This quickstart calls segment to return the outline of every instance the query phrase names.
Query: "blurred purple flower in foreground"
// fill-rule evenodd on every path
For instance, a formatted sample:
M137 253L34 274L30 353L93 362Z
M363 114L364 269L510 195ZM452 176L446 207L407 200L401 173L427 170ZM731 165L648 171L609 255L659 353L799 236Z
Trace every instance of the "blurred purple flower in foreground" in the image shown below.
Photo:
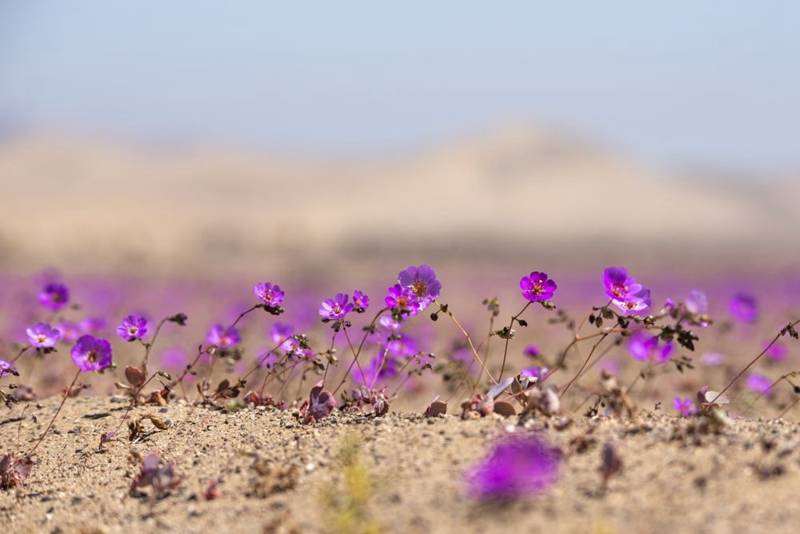
M226 328L220 324L215 324L208 333L206 339L209 344L214 345L223 349L233 348L241 342L241 337L238 330L233 326Z
M104 339L94 337L90 335L85 335L78 339L71 351L71 356L74 362L82 372L87 372L100 371L110 366L112 362L112 351L110 343Z
M321 304L319 311L319 315L325 320L340 320L345 318L354 308L353 304L348 302L349 296L343 293L339 293L335 295L335 297L324 300Z
M551 447L543 438L535 434L524 436L515 436L507 438L495 444L487 456L469 473L467 478L470 494L477 498L487 500L508 500L542 492L557 481L560 461L560 451Z
M542 302L550 300L553 296L557 288L556 282L549 278L546 273L533 271L529 276L525 276L520 279L519 285L524 298L531 302Z
M279 285L268 282L255 284L254 290L254 294L262 303L271 308L277 308L284 302L285 292L280 287Z
M140 315L128 315L121 322L116 331L119 336L125 341L132 342L138 339L142 339L148 332L148 322L146 318Z
M47 283L38 296L40 303L45 307L53 311L60 311L69 301L70 294L68 289L65 285L56 283Z
M675 397L673 401L673 407L681 416L685 417L689 417L697 413L697 409L693 401L689 398Z
M26 329L26 333L31 346L37 348L53 348L61 338L61 331L44 323L38 323Z
M729 310L733 317L739 321L747 323L752 323L756 321L758 317L758 305L754 296L743 293L738 293L733 296L729 306Z
M441 289L441 284L436 277L435 271L429 266L424 264L419 266L409 266L398 274L398 283L403 287L409 289L416 298L419 311L425 309L435 299L439 296Z
M673 343L661 343L658 336L652 336L644 330L639 330L629 337L628 348L633 358L639 361L649 361L657 363L662 363L668 361L674 349Z
M772 383L770 379L763 375L756 373L750 373L747 378L746 383L747 388L755 392L759 393L763 395L768 393L770 389Z

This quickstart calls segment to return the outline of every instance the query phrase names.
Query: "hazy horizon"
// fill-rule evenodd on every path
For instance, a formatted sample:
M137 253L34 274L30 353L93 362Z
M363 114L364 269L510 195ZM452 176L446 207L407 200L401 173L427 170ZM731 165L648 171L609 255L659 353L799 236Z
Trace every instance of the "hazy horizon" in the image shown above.
M722 2L679 2L659 10L625 1L575 7L513 1L502 10L450 2L383 7L355 2L310 8L265 2L236 2L221 10L207 2L134 3L88 1L78 4L8 1L0 7L0 127L62 132L161 145L219 144L290 153L348 156L400 154L508 124L531 124L573 133L660 167L695 167L748 171L775 171L800 167L795 130L800 121L798 40L791 34L800 6L777 2L733 6Z

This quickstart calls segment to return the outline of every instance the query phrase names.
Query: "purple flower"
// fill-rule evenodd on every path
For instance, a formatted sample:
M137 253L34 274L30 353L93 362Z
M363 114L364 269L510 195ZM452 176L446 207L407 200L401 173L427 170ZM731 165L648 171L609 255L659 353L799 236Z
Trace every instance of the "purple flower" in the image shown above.
M269 308L277 308L284 302L285 292L280 287L279 285L267 282L255 284L254 293L257 298Z
M104 339L94 337L90 335L84 335L77 340L71 351L71 357L81 372L87 372L100 371L111 366L112 360L112 351L110 343Z
M319 315L322 317L324 321L339 320L344 319L354 308L353 304L348 302L349 296L343 293L337 293L334 298L330 298L323 301L319 310Z
M61 341L69 343L73 343L84 333L79 325L70 321L63 320L56 323L55 327L61 332Z
M396 284L388 289L385 301L386 305L394 312L400 315L414 315L422 308L417 297L410 288L404 287L399 284Z
M607 296L613 300L618 301L625 301L630 297L642 291L643 286L636 281L628 272L624 267L609 267L604 270L603 277L603 281Z
M5 360L0 359L0 378L6 375L15 375L17 374L16 370L11 363Z
M759 393L763 395L767 394L770 390L772 382L769 378L763 375L756 373L750 373L746 381L746 385L749 390Z
M698 290L691 290L689 293L685 301L686 310L693 314L705 314L708 310L708 300L705 294Z
M733 296L729 306L730 313L739 321L747 323L752 323L756 321L758 317L758 306L755 297L751 295L742 293L738 293Z
M382 315L378 321L379 325L384 329L388 331L397 331L400 329L401 323L397 321L389 315Z
M168 371L174 371L172 372L182 371L190 361L185 351L179 348L174 347L164 350L160 357L161 366Z
M438 280L434 271L430 266L424 264L419 266L409 266L398 274L398 282L402 287L410 289L412 294L417 298L418 311L422 311L435 299L439 296L441 289L441 284Z
M90 334L94 335L102 331L106 326L106 322L104 319L96 317L88 317L80 321L80 328L82 333L86 334Z
M44 323L38 323L26 329L26 333L31 346L37 348L52 349L61 338L61 331Z
M534 367L523 368L520 373L521 376L531 378L536 378L539 382L546 376L549 371L548 367L538 366L532 366Z
M718 366L723 363L725 358L723 354L718 352L709 352L702 355L701 360L704 365L711 366Z
M557 284L551 279L549 279L546 273L533 271L529 276L522 277L519 284L523 297L531 302L542 302L550 300L553 296L557 288Z
M369 306L369 297L365 293L360 290L354 290L352 298L354 307L356 312L363 313Z
M219 324L215 324L208 333L206 339L209 344L216 346L222 349L226 349L233 348L241 342L241 337L237 329L231 326L227 328Z
M770 359L774 361L782 361L786 359L788 355L788 350L786 345L779 341L777 341L768 348L766 352L766 356Z
M476 498L487 500L508 500L542 492L557 481L561 454L536 434L525 436L507 438L495 444L489 453L468 475L469 492Z
M351 371L352 379L356 384L363 385L368 387L394 377L398 375L398 370L397 361L392 357L386 353L386 349L382 348L380 352L371 359L369 365L360 370L355 365Z
M693 401L689 398L675 397L673 401L673 407L681 416L685 417L689 417L697 413L697 409Z
M669 342L662 344L658 336L652 336L643 330L639 330L629 337L628 348L633 358L639 361L649 361L657 363L662 363L668 361L674 349L673 343Z
M618 361L611 359L605 359L599 364L600 372L604 372L610 375L615 376L619 374L620 370L620 366Z
M138 339L142 339L148 332L148 322L146 318L140 315L127 315L122 321L116 330L118 335L125 341L132 342Z
M48 283L39 294L39 302L45 307L53 311L60 311L69 301L70 294L69 290L65 285L56 283Z
M530 344L524 348L523 354L531 358L536 358L541 356L541 351L536 345Z
M644 288L635 294L628 295L624 300L613 300L612 303L625 315L635 314L643 311L649 308L652 302L649 289Z
M407 334L400 333L390 337L390 338L386 344L386 347L390 354L397 357L408 357L418 353L418 346L416 340Z
M294 332L294 327L291 325L277 322L273 325L270 331L270 337L275 344L284 341L279 348L282 350L287 351L291 349L295 340L291 337Z

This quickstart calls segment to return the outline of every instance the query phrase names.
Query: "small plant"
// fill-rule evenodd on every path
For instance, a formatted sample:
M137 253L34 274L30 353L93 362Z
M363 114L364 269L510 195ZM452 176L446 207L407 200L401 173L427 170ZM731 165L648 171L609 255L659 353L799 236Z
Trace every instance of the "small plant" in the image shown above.
M367 469L360 460L360 445L357 437L349 435L344 438L338 454L339 469L338 473L339 483L333 482L323 489L320 499L328 528L332 534L377 534L383 531L379 522L374 518L370 504L374 490L372 479Z
M150 492L150 499L153 501L162 499L170 495L172 491L179 487L183 480L181 476L177 474L173 464L163 462L159 456L153 452L141 459L138 473L131 482L130 493L133 496L147 496L140 491L145 488L149 488Z

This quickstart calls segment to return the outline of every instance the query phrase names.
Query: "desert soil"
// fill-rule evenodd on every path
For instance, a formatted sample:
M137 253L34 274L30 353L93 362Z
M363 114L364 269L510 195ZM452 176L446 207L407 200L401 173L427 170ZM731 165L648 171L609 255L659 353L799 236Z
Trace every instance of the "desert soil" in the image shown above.
M315 425L300 425L291 413L250 408L230 413L179 403L164 408L140 407L131 412L131 418L153 413L171 425L163 431L144 423L145 433L131 443L126 432L99 451L99 435L118 426L126 406L106 398L70 398L52 432L37 451L34 471L20 490L0 491L0 522L10 532L326 532L348 530L346 496L359 491L363 502L355 523L379 532L542 532L553 533L796 532L800 519L800 461L798 424L781 421L737 421L719 434L693 432L694 421L657 413L641 413L636 419L580 418L560 432L544 419L531 424L565 452L559 482L547 493L498 507L474 502L465 492L464 475L485 452L493 440L509 431L527 431L512 419L489 418L466 421L452 415L431 420L415 414L390 414L382 418L338 414ZM19 422L20 405L0 415L0 451L23 451L38 436L57 407L58 398L30 405ZM138 457L152 451L173 464L183 479L179 487L160 499L130 493L131 482L138 470ZM602 444L614 441L625 466L603 491L599 471ZM211 479L220 479L218 498L207 500L204 495ZM343 448L351 452L350 468L344 465ZM360 465L358 481L353 483L352 465ZM338 499L326 499L333 491Z

